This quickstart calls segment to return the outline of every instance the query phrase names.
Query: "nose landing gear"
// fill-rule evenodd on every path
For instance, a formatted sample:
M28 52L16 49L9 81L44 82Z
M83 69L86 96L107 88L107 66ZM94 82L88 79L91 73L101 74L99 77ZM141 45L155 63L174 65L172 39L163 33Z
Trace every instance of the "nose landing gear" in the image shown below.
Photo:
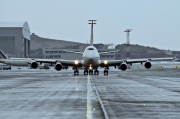
M89 70L89 75L93 75L93 70Z

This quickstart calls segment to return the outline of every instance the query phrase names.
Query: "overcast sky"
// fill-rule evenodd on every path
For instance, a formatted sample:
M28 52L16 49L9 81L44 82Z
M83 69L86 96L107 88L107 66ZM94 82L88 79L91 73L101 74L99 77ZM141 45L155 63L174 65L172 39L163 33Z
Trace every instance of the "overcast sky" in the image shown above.
M130 29L134 30L130 34L130 43L159 48L169 50L167 49L180 51L180 0L0 0L0 21L27 21L29 24L31 32L41 37L49 38L54 39L65 40L78 42L85 43L89 42L90 36L90 25L88 25L88 19L96 19L97 23L94 27L94 43L106 43L121 44L126 42L126 33L123 31L126 29Z

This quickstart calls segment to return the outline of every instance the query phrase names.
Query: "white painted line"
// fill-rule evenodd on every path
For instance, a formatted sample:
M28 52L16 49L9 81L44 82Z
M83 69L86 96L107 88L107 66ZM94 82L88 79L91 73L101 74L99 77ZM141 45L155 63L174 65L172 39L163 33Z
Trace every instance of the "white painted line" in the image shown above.
M91 84L90 77L88 74L87 81L87 111L86 115L87 119L92 119L92 113L91 100L90 98L91 94L91 89L90 88Z
M109 117L105 108L100 97L95 84L93 80L92 81L92 77L91 80L95 88L96 94L98 99L101 106L101 108L103 112L105 119L109 119Z

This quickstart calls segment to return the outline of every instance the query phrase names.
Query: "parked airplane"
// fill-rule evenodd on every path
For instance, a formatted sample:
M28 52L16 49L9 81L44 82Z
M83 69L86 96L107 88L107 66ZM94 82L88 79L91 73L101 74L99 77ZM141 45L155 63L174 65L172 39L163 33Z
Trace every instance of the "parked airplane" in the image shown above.
M33 62L33 59L25 58L9 58L4 54L2 50L0 50L0 63L3 63L8 65L19 66L27 66Z
M176 62L180 62L180 58L175 58L174 61Z

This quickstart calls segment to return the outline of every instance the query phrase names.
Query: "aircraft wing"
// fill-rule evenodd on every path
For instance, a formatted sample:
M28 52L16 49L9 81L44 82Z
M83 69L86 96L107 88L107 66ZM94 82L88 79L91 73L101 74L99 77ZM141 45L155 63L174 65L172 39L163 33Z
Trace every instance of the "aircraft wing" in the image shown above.
M103 67L110 66L114 66L119 65L125 61L121 60L101 60L100 66Z
M154 58L140 59L128 59L124 61L128 63L127 64L137 63L141 63L149 61L149 62L153 61L151 62L156 61L173 61L174 59L174 57L170 57L166 58Z
M148 62L155 61L172 61L176 58L170 57L168 58L154 58L140 59L130 59L116 60L101 60L101 67L108 66L115 66L119 65L123 63L129 64L138 63Z
M53 63L51 64L61 63L62 65L69 66L75 66L82 67L82 61L80 60L71 60L57 59L34 59L34 61L42 63Z

